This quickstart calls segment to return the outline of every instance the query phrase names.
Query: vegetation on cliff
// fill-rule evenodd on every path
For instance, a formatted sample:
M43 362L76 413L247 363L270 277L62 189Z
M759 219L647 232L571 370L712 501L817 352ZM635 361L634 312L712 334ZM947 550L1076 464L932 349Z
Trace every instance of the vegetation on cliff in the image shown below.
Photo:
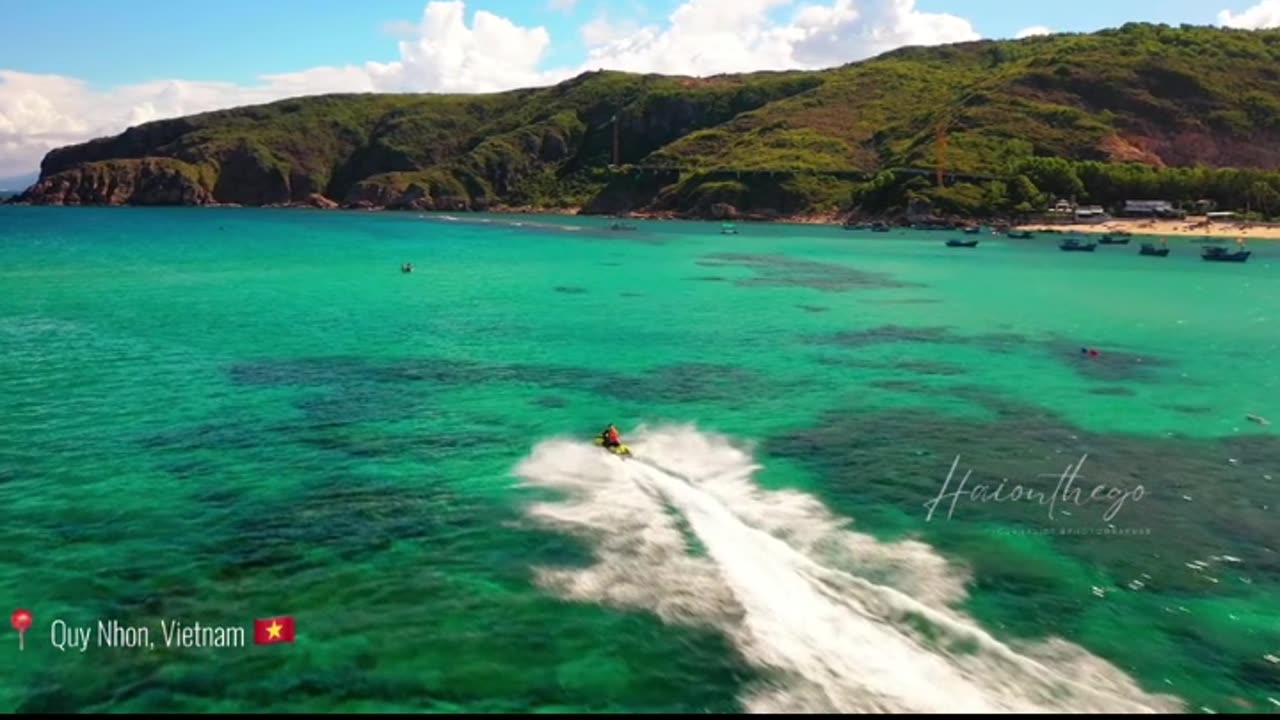
M1249 168L1162 167L1133 162L1072 161L1059 158L1033 157L1011 163L1008 178L978 182L950 182L940 187L926 178L885 172L854 186L851 205L865 215L898 214L923 201L938 214L977 218L1011 217L1041 212L1058 199L1074 199L1079 205L1095 205L1110 208L1121 206L1127 200L1164 200L1184 208L1193 208L1204 200L1212 201L1209 208L1249 209L1254 218L1280 217L1280 172Z
M595 213L644 209L707 213L715 206L789 214L857 208L888 213L925 198L942 211L975 216L1035 210L1057 195L1104 203L1135 197L1181 200L1214 199L1226 207L1280 205L1280 175L1280 150L1280 32L1133 24L1099 33L901 49L864 62L824 71L760 73L698 79L604 72L588 73L555 86L485 95L331 95L301 98L141 125L119 135L49 152L36 185L23 198L32 202L90 203L279 204L326 196L347 205L431 209L484 209L498 205L584 208ZM937 188L931 172L940 162L953 179ZM1220 167L1254 168L1259 171L1213 171Z

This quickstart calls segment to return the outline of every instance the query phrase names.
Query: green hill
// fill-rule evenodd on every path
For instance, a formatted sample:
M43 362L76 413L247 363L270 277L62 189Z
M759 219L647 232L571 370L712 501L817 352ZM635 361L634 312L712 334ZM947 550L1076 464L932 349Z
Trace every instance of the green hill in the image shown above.
M1102 202L1147 189L1180 201L1209 196L1226 204L1280 201L1280 179L1272 172L1280 167L1280 32L1133 24L1097 33L901 49L870 60L824 71L744 74L701 79L606 72L588 73L555 86L485 95L331 95L301 98L145 124L118 135L52 151L42 164L40 181L21 198L34 203L185 204L236 203L254 205L303 203L424 209L483 209L497 206L582 207L587 211L662 210L708 214L720 203L755 212L812 213L859 205L876 213L901 207L913 198L928 198L948 211L973 214L1033 209L1061 192ZM953 177L939 189L932 176L939 161ZM1204 168L1255 169L1229 177ZM616 136L620 163L612 164Z

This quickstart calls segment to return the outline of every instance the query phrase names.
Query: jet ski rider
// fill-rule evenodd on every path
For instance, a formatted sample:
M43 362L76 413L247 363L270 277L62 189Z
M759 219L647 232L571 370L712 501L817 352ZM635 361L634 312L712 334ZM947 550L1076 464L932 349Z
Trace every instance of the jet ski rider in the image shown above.
M601 434L604 447L619 447L621 444L620 434L615 425L611 423Z

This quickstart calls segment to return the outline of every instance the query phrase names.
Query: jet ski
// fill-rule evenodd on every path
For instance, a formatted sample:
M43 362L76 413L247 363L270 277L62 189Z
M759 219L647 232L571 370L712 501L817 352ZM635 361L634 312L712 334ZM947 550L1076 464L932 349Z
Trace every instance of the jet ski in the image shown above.
M610 446L606 446L603 437L597 436L594 441L596 445L601 447L611 453L620 457L630 457L632 454L628 446L624 444Z

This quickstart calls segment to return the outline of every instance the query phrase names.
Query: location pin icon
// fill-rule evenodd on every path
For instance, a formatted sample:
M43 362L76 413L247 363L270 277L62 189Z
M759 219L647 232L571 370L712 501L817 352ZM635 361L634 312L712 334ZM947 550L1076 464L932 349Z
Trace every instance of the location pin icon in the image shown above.
M30 611L21 608L14 611L11 616L11 624L15 630L19 631L20 641L20 651L25 650L25 633L31 626L33 621L33 617Z

